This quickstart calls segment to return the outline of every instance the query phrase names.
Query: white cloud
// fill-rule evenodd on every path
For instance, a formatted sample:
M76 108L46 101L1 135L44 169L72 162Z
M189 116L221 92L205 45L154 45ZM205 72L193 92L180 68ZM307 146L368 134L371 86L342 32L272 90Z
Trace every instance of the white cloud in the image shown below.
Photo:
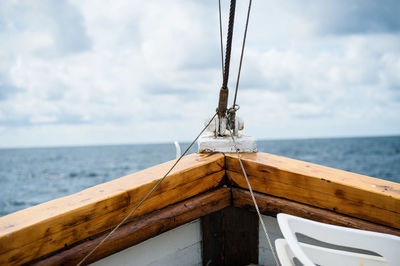
M2 1L0 18L0 146L70 145L75 144L120 143L189 140L201 129L202 121L215 110L221 80L217 4L214 0L208 2L175 0L161 1L43 1L34 2ZM253 6L238 101L242 108L238 113L245 118L247 132L260 138L302 137L350 135L400 134L400 45L399 26L392 15L373 15L374 27L363 22L371 8L378 9L372 2L362 8L354 7L338 20L334 15L328 17L323 14L338 12L346 2L332 2L328 5L311 2L303 6L294 2L256 1ZM234 88L247 2L238 2L230 87ZM227 18L228 2L223 1L224 18ZM382 4L380 14L385 13L386 5ZM394 9L398 4L387 2Z

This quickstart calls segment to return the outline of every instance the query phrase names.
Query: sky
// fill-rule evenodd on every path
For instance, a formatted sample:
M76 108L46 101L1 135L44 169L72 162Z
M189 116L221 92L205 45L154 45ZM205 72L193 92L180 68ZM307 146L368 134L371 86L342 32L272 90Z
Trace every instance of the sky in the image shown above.
M217 0L111 1L101 0L46 0L30 1L4 0L0 3L0 147L28 147L144 143L191 141L202 128L205 120L214 114L222 81ZM398 135L400 131L400 18L400 1L342 0L312 1L284 0L253 0L237 102L241 107L237 115L243 117L245 124L244 134L263 139ZM238 0L236 13L229 87L232 104L248 1ZM221 0L224 37L227 29L229 1Z

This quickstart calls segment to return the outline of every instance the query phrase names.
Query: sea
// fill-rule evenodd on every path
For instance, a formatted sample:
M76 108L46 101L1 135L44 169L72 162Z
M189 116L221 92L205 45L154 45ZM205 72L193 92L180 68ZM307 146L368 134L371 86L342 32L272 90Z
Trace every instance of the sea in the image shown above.
M173 142L163 144L145 144L104 146L37 148L0 149L0 217L50 200L78 192L84 189L176 158L176 151ZM400 135L390 137L375 137L316 139L282 140L270 140L258 141L258 150L260 151L288 157L379 178L400 183ZM181 143L183 151L190 143ZM190 153L196 152L197 146L190 149Z

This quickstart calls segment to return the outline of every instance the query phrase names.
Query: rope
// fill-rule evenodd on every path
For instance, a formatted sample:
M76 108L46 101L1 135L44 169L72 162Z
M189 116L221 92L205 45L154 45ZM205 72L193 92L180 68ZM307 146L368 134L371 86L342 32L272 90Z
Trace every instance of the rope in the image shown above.
M240 77L242 64L243 57L245 45L247 34L248 25L249 21L250 12L251 8L252 0L249 0L249 3L247 17L246 22L245 29L242 46L241 55L240 60L238 73L236 85L234 100L232 108L233 107L235 107L236 103L238 89Z
M221 10L221 0L219 0L219 25L220 41L221 58L222 79L223 77L224 79L224 64L223 47L223 42L222 31L222 27Z
M267 230L263 220L257 203L251 186L246 172L245 170L239 154L239 150L237 147L236 142L232 133L229 123L227 123L227 127L230 133L231 139L232 137L234 147L239 160L240 166L246 181L256 210L265 235L270 248L274 259L277 266L279 266L280 265L278 261L272 244Z
M228 30L226 46L225 63L224 65L225 67L223 79L223 83L222 88L227 88L227 85L229 77L229 70L230 64L231 52L233 33L234 20L235 14L236 0L231 0L230 9L229 19Z
M216 117L217 113L215 113L208 123L201 131L185 151L176 161L173 165L167 172L156 184L139 203L118 225L94 248L76 265L79 266L91 255L118 229L121 225L125 223L128 218L140 207L143 203L154 191L168 175L189 150L201 135L211 123L215 117Z

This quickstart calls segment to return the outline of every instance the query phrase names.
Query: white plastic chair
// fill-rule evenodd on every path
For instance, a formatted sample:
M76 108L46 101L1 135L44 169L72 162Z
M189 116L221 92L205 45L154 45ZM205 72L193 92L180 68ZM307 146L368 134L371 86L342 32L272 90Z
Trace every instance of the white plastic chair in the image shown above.
M344 251L326 248L299 242L300 246L309 257L311 261L318 265L359 265L368 266L389 265L388 261L384 257L363 254ZM295 256L290 249L289 245L285 239L277 239L275 242L277 253L282 266L295 266L294 260ZM337 260L339 256L340 260Z
M331 225L317 222L282 213L277 215L279 226L285 239L276 239L275 244L280 262L284 266L291 265L295 265L293 259L295 257L304 265L308 266L319 265L362 265L366 266L373 265L400 265L400 237L387 234L373 232ZM364 250L378 254L381 256L363 254L351 251L345 251L329 247L323 247L312 244L301 243L297 240L296 232L320 241L339 246Z

